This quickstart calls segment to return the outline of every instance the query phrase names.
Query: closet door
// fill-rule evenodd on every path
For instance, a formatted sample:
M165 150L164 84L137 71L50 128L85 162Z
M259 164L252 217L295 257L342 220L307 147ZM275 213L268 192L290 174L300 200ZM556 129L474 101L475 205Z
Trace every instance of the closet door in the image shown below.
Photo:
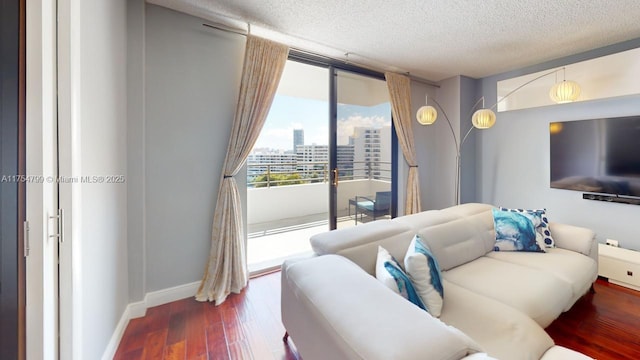
M28 359L59 359L59 329L58 254L60 237L62 228L58 200L58 115L57 96L58 92L57 75L57 1L28 1L26 9L26 24L27 30L26 57L26 173L28 177L26 183L26 218L28 222L28 232L25 237L28 241L29 253L26 259L26 355Z

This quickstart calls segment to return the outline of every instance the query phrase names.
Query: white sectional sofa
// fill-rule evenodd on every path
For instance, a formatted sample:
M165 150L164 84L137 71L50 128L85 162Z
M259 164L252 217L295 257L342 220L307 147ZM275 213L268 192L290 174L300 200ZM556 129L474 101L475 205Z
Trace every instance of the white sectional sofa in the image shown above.
M310 239L316 257L285 262L282 273L282 321L304 360L325 359L512 359L590 359L581 354L554 344L543 329L587 292L597 277L597 244L592 230L552 222L549 226L557 247L548 249L546 253L494 252L495 234L491 204L465 204L441 210L428 211L391 220L383 220L316 235ZM374 277L378 246L384 247L397 259L403 259L411 241L417 233L425 240L439 263L443 278L444 302L439 320L392 291Z

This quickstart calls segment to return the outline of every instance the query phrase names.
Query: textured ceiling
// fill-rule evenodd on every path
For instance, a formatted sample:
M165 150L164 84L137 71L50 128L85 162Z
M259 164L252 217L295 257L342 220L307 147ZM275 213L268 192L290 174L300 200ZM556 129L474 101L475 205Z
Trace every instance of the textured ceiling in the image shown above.
M640 3L636 0L587 1L575 0L495 0L491 1L469 0L272 0L147 0L150 2L209 19L231 26L247 28L242 22L249 22L253 33L306 50L344 60L346 52L350 61L384 70L404 71L420 77L436 81L456 75L463 75L479 78L535 64L640 37Z

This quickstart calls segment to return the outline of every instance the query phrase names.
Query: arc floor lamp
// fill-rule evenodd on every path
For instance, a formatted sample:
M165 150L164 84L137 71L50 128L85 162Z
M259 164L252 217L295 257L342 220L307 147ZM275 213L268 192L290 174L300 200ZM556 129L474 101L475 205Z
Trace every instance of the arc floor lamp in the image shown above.
M496 123L496 115L493 110L498 104L517 91L529 84L541 78L563 71L563 80L554 84L550 90L549 94L551 99L557 103L566 103L576 101L580 95L581 90L579 85L575 81L566 80L565 76L565 67L552 70L526 82L516 88L505 95L489 108L485 108L485 100L482 96L472 107L469 113L473 112L471 118L472 126L459 142L452 124L442 106L434 99L425 98L425 105L418 110L416 116L418 122L422 125L431 125L437 120L438 114L438 110L433 106L429 105L429 99L439 108L447 122L453 138L456 151L455 204L460 204L461 151L462 146L474 128L481 130L485 130L490 128ZM472 112L481 102L482 106L479 110Z

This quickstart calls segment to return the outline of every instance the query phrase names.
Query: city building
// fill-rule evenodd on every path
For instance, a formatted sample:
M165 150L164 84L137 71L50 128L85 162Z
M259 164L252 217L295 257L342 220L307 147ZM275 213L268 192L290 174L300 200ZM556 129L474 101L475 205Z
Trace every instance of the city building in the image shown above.
M301 172L303 177L307 177L324 176L324 173L328 171L329 149L327 145L319 145L314 144L310 145L299 145L296 147L297 165L297 170Z
M247 161L247 175L248 177L266 174L267 172L274 173L292 173L296 171L297 155L289 153L277 152L271 153L253 153L248 156Z
M304 129L294 129L293 132L293 152L295 153L298 146L303 145L304 145Z
M363 127L356 127L353 134L350 138L350 142L354 148L353 163L353 174L354 178L364 178L387 179L391 179L391 127L390 125L379 128Z
M339 170L339 175L341 179L347 179L345 180L353 179L354 157L354 145L350 144L351 145L337 145L336 153L337 159L337 166Z

